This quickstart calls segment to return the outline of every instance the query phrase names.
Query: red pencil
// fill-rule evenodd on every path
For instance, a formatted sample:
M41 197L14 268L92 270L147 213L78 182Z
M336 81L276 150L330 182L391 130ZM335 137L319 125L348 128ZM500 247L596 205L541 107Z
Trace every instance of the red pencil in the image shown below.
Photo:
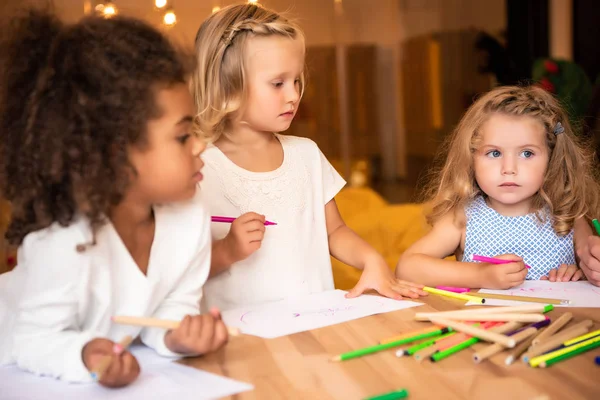
M212 222L231 223L237 218L230 217L218 216L212 216L211 219ZM269 221L265 221L264 225L266 226L277 225L277 223Z
M494 258L483 256L477 255L473 255L472 257L473 261L485 262L493 264L505 264L510 263L515 261ZM532 268L528 265L525 265L526 268Z

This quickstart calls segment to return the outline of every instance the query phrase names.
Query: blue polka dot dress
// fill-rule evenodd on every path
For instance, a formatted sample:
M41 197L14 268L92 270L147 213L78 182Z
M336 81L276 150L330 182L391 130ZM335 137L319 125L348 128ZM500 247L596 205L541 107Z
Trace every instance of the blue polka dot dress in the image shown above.
M540 222L534 213L522 216L508 217L500 214L488 206L484 198L480 196L472 201L465 209L466 221L466 232L465 247L462 261L467 262L472 261L472 255L477 255L493 257L503 254L514 254L522 257L525 263L531 267L526 279L531 280L537 280L547 275L550 270L558 267L562 264L576 264L573 241L573 230L563 237L557 236L552 227L552 218L546 218Z

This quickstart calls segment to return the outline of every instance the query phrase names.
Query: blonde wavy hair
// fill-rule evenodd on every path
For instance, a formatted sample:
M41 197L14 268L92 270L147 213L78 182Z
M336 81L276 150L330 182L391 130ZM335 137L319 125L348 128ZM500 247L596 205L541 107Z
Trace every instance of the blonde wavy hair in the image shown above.
M277 35L304 41L304 34L298 25L273 11L255 4L245 4L228 6L214 13L200 26L195 39L195 47L197 58L197 68L192 77L191 88L197 110L194 126L195 133L213 142L217 140L228 128L237 111L242 108L247 97L246 77L244 65L246 42L249 38ZM304 92L305 78L303 73L300 79L300 95Z
M491 115L497 113L515 116L527 116L535 119L544 126L546 133L546 142L549 154L549 162L542 186L534 198L532 205L532 212L541 210L544 206L548 206L552 216L553 229L558 235L563 236L570 232L576 219L581 217L592 218L600 209L599 204L600 188L598 177L591 147L582 142L575 136L566 114L554 97L542 88L535 86L522 87L507 86L494 89L479 98L468 110L452 134L446 142L440 155L445 154L445 162L441 168L433 171L433 177L425 191L428 202L427 221L432 225L449 212L455 215L478 195L484 195L475 180L473 156L481 140L481 128ZM553 133L560 122L565 131L558 134ZM538 213L539 219L544 217Z

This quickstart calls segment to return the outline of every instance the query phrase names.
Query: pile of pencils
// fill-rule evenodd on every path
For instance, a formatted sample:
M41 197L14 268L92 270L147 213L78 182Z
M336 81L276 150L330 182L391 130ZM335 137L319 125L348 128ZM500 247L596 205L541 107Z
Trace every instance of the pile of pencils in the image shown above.
M596 348L600 346L600 330L589 332L594 324L590 319L568 326L572 319L572 314L567 312L553 322L545 314L554 309L552 305L533 304L525 306L473 308L454 311L427 313L416 313L415 318L420 321L432 322L433 326L383 340L377 345L349 352L333 357L331 361L342 361L410 344L407 348L398 349L395 354L399 357L412 356L417 361L430 360L436 363L479 342L491 343L473 354L474 362L478 363L502 352L506 352L505 363L509 365L519 359L533 367L546 367Z

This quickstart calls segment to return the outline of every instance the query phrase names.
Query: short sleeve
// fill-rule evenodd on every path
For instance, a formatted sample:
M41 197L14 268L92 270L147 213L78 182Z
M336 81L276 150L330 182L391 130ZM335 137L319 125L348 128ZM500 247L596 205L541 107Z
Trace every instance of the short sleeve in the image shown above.
M346 181L342 177L335 169L327 159L323 153L319 150L320 160L322 175L323 194L324 198L324 204L326 204L335 197L342 188L346 185Z

